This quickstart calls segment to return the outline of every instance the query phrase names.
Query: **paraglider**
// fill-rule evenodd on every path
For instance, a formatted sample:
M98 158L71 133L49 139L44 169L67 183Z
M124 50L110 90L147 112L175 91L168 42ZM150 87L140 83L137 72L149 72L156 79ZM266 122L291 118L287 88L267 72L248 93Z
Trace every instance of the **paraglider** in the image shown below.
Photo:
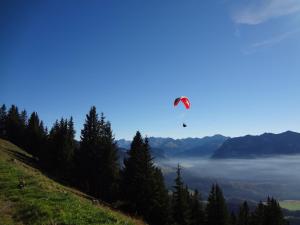
M174 100L174 107L175 107L181 102L182 102L186 109L190 109L190 104L191 106L189 99L187 97L183 96L179 97ZM187 126L184 122L182 125L183 127L187 127Z
M184 96L180 97L179 97L175 99L174 104L175 108L181 101L183 103L186 109L189 109L190 107L190 102L188 98Z

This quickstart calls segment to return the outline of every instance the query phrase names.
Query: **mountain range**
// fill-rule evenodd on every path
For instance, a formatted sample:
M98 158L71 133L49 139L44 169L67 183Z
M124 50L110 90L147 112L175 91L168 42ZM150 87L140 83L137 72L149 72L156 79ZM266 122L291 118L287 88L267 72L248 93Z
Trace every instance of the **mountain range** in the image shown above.
M179 139L156 137L149 137L149 145L150 143L152 153L155 158L159 158L180 157L182 156L187 157L194 157L196 156L201 157L206 156L210 156L229 138L221 135L214 135L214 136L199 138L191 138ZM122 139L117 141L118 146L124 151L124 149L129 149L130 147L131 141Z
M253 158L277 155L281 155L300 154L300 134L292 131L287 131L279 134L265 133L261 135L248 135L240 137L231 138L219 134L217 135L200 138L189 138L179 139L156 137L149 137L149 142L153 156L158 159L178 157L182 157L186 158L191 157L210 157L214 159L231 158ZM121 139L117 141L117 143L123 153L127 151L130 147L131 141Z
M212 158L253 158L270 156L279 155L283 155L300 154L300 133L289 131L277 134L269 133L265 133L261 135L255 136L251 135L247 135L242 137L231 138L225 141L220 148L218 148L212 156Z

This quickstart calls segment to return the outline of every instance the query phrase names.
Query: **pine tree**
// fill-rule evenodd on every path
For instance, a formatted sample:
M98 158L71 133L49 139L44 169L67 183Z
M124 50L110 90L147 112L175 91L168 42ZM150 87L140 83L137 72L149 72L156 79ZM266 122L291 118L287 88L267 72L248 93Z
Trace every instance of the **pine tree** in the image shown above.
M264 204L261 202L257 205L254 211L251 216L250 225L285 225L290 224L285 220L283 215L282 210L278 202L278 201L273 198L268 197L266 203Z
M181 169L180 165L178 165L176 173L177 175L175 179L175 186L173 186L174 189L172 199L172 214L174 222L179 225L188 225L189 223L189 193L187 187L184 186L181 175Z
M265 208L264 204L260 201L258 205L256 207L254 211L251 215L250 224L253 225L264 225L265 209Z
M60 157L57 157L60 159L59 166L60 164L60 169L64 171L64 173L63 173L67 178L71 176L71 172L73 168L74 159L75 145L75 134L73 118L71 117L69 120L65 119L66 120L62 119L60 127L61 127L61 133L60 133L62 141L61 152L59 152Z
M67 149L65 154L66 158L65 163L66 161L66 175L67 177L71 177L71 174L74 170L75 162L75 158L76 145L75 136L76 132L74 128L73 116L72 118L71 116L68 122L67 120L67 131L66 140L65 142L67 146L66 149ZM72 178L74 179L73 176Z
M282 211L278 202L273 198L269 198L268 196L267 202L265 208L265 212L264 217L265 217L264 221L264 225L286 225L287 223L287 222L284 218Z
M170 219L171 214L170 201L167 188L165 187L164 178L162 173L160 169L156 167L155 169L154 176L154 183L153 190L154 194L152 199L150 199L151 203L150 204L152 208L151 213L151 223L155 225L164 225L169 224L171 217Z
M99 124L100 126L100 141L99 145L101 146L101 174L99 174L100 184L99 195L102 199L106 201L111 202L117 199L119 190L120 175L119 173L120 169L117 152L117 147L112 131L110 122L106 122L102 112Z
M6 108L5 104L3 104L0 109L0 138L4 138L5 140L6 136L6 117L7 115Z
M22 124L21 119L18 108L14 105L12 105L7 114L6 119L6 125L5 123L6 131L6 136L8 140L19 146L22 146Z
M92 106L89 112L86 116L84 127L81 131L81 135L80 148L76 155L76 161L78 165L79 184L83 190L99 198L99 190L101 190L101 183L100 178L102 171L101 169L102 167L103 146L101 144L101 129L100 124L96 110L96 106Z
M49 144L48 153L45 155L49 156L50 163L48 165L48 169L57 175L61 177L68 178L70 177L73 165L73 161L75 148L75 133L72 116L69 120L63 118L58 122L57 120L51 129L48 140Z
M199 190L195 190L191 197L190 204L190 225L203 225L205 221L205 216L202 204L200 201L200 197L198 191Z
M244 201L244 202L240 207L238 215L238 223L236 224L241 225L249 225L250 219L250 213L249 208L247 202L248 201Z
M132 142L131 147L128 153L128 158L124 160L124 168L122 172L122 189L124 198L123 199L126 203L126 210L132 213L135 213L143 217L148 223L158 225L167 224L168 202L167 190L164 187L162 174L159 169L155 167L150 152L150 148L147 137L145 141L144 141L139 131L137 132Z
M207 216L206 221L207 225L217 225L215 224L222 225L227 225L229 221L228 211L227 208L226 204L222 191L219 186L217 184L213 185L210 193L208 198L208 202L206 208L206 214Z
M128 152L128 158L124 158L124 168L122 172L122 187L124 200L126 201L126 209L130 212L134 213L134 212L138 213L137 211L142 197L143 199L143 194L140 198L139 193L140 195L145 191L139 187L145 184L145 178L144 174L143 167L142 158L142 154L143 148L144 143L140 132L137 132L131 144L131 148Z
M30 117L27 124L26 123L25 134L26 140L25 149L34 156L40 158L42 157L43 152L47 146L46 145L46 131L43 125L43 123L39 118L37 113L33 112Z
M95 196L107 202L111 202L117 199L119 191L120 175L119 176L120 169L117 151L117 146L112 131L110 122L106 121L103 112L99 121L95 106L92 106L87 116L86 114L86 119L83 130L81 132L80 148L75 153L76 169L78 176L78 184L82 189Z

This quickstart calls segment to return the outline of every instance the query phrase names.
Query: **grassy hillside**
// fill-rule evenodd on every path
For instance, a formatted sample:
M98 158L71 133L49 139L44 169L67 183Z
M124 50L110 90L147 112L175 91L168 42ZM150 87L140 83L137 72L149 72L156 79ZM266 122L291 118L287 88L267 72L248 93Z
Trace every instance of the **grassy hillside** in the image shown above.
M299 211L300 209L300 201L298 200L283 200L285 201L281 201L280 204L281 207L291 211Z
M106 206L99 204L93 204L90 197L76 190L59 184L44 175L38 170L33 167L33 161L31 156L16 146L7 141L0 139L0 225L20 225L24 224L33 225L64 225L62 224L82 225L102 224L109 225L143 225L143 222L126 216L119 212L113 210ZM19 186L25 183L24 188Z

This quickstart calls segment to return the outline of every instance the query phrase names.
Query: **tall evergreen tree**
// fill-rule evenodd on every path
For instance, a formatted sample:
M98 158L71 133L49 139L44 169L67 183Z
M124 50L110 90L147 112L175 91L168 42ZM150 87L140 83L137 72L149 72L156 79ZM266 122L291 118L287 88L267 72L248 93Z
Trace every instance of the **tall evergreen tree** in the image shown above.
M42 153L47 146L46 145L46 131L43 125L43 123L39 118L37 113L33 112L30 117L27 124L25 134L26 142L25 147L28 152L37 157L40 158Z
M153 190L154 194L152 199L150 199L150 204L152 208L151 211L151 223L155 225L164 225L168 224L171 220L171 215L170 200L167 189L164 182L164 178L162 173L160 169L156 167L155 169L154 176L154 181Z
M258 205L256 207L254 211L252 212L250 222L251 225L264 225L265 212L265 208L264 204L260 201Z
M249 225L250 221L250 212L249 207L247 203L247 201L244 201L242 205L240 207L238 215L238 223L236 224L241 225Z
M142 161L143 158L144 142L140 132L137 132L131 144L131 147L128 153L128 157L124 161L124 168L122 172L123 173L122 180L122 189L124 193L124 200L127 201L127 209L132 212L136 212L139 213L138 209L141 204L146 201L144 198L148 198L144 195L143 197L144 187L146 182L146 177L144 176L144 166L147 162ZM143 212L140 208L140 215ZM146 173L150 171L145 171Z
M100 183L99 178L101 172L101 167L102 159L101 161L102 153L102 149L100 143L101 142L100 137L100 126L97 112L94 105L86 116L85 124L84 122L84 127L81 131L81 135L80 148L76 155L76 160L78 164L79 185L83 188L83 190L97 197Z
M69 178L71 174L71 171L73 167L73 163L75 147L75 133L72 116L69 120L63 118L58 122L57 120L50 131L48 139L49 146L47 152L45 156L48 163L48 169L55 174L65 178Z
M287 223L287 222L284 218L282 211L278 202L273 198L269 198L268 196L267 202L265 207L265 211L264 216L265 217L264 221L264 225L286 225Z
M112 131L110 122L105 121L105 118L102 112L99 123L100 127L100 143L99 143L101 150L101 161L100 165L101 169L101 173L99 175L99 197L106 201L110 202L114 201L118 197L120 177L119 173L120 169L117 152L117 147Z
M265 204L261 202L257 205L254 211L251 216L250 225L289 225L288 221L284 219L283 213L278 201L273 198L268 197L266 202Z
M185 187L181 176L181 169L180 165L178 165L176 173L177 175L175 179L175 184L173 187L174 189L172 199L172 214L174 222L179 225L188 225L189 223L189 199L189 193L187 187Z
M22 123L18 108L14 105L12 105L8 111L6 119L6 125L5 123L6 131L6 136L8 140L19 146L22 146Z
M200 197L198 191L199 190L195 190L191 197L190 204L190 225L203 225L205 222L205 216L203 207L201 202L200 201Z
M119 174L120 170L117 152L117 146L112 132L111 125L108 121L105 121L105 118L102 112L100 121L94 105L90 110L88 115L86 115L86 119L83 130L81 132L81 136L80 149L76 152L77 172L79 176L79 183L84 190L97 197L109 202L116 200L119 192L119 185L120 181Z
M207 215L206 221L207 225L217 225L215 224L222 225L226 225L229 223L229 219L228 212L226 204L221 188L216 184L214 184L211 190L208 198L208 202L206 206L206 217Z
M147 220L148 220L150 224L157 225L163 225L168 224L169 221L170 211L168 191L167 190L164 183L164 179L161 171L158 167L154 166L153 159L150 152L151 152L148 138L146 137L144 141L144 159L147 170L149 170L148 174L151 175L147 178L148 188L148 197L149 195L148 203L148 207L147 211L149 211L149 215Z
M7 115L6 108L5 104L3 104L0 109L0 138L6 138L6 117Z
M162 175L159 169L155 167L150 152L150 147L147 139L144 141L139 131L137 132L132 142L131 147L128 153L128 158L124 160L124 168L122 172L122 188L124 199L126 203L126 209L132 213L136 213L144 218L148 223L158 225L167 223L165 213L167 213L168 203L167 191L164 186ZM165 218L161 219L163 215Z
M26 133L26 129L28 121L27 114L26 110L22 110L20 114L20 125L19 129L20 135L20 139L19 143L20 147L25 148L26 148L27 140Z
M27 111L26 110L22 110L20 114L20 118L22 127L24 130L26 127L28 122Z

